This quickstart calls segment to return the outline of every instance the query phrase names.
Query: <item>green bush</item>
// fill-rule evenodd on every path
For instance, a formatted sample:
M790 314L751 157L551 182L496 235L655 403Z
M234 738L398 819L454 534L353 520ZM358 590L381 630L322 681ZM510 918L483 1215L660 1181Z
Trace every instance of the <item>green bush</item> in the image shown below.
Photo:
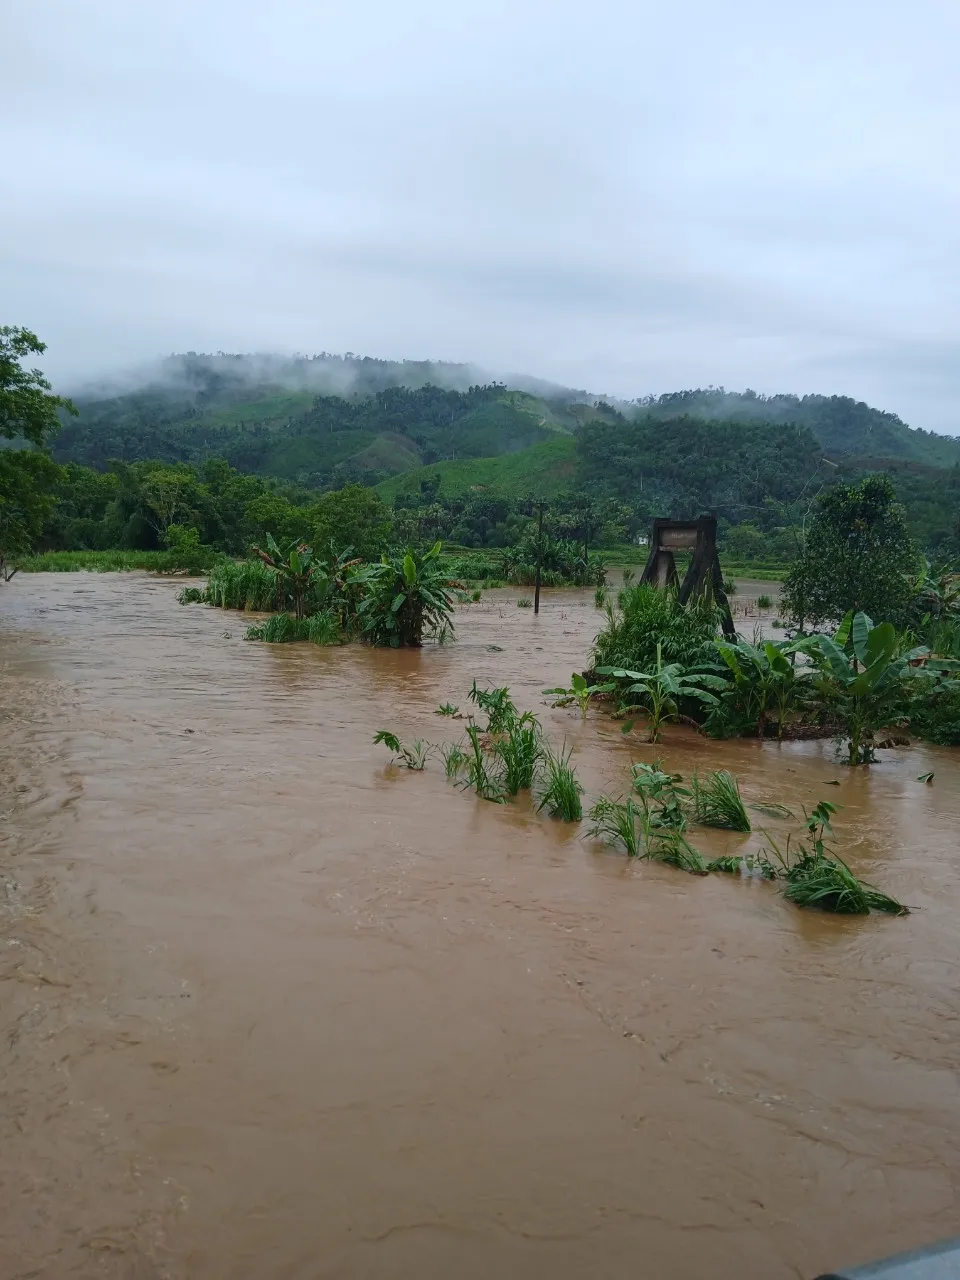
M946 690L926 695L921 694L916 700L910 715L910 728L917 736L932 743L948 746L960 746L960 690Z
M212 547L201 543L199 533L195 528L172 524L167 529L164 539L167 548L165 569L185 571L193 575L198 575L211 569L223 556Z
M717 610L710 603L694 602L685 607L680 605L674 592L661 590L648 584L639 584L622 589L618 594L616 606L607 606L605 626L595 640L593 652L594 667L609 666L644 671L656 665L660 643L663 663L680 663L686 666L715 661L717 656L712 643L720 630Z

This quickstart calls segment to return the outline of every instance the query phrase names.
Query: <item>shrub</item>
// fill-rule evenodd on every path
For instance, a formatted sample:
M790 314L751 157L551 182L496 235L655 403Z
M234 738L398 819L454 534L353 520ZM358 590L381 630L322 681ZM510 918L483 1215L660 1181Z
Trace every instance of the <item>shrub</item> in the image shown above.
M945 688L931 693L926 687L914 701L910 716L911 730L926 741L945 746L960 746L960 688Z
M170 570L182 570L194 575L205 572L223 558L213 547L201 543L199 532L195 528L172 524L167 528L164 539L167 550L165 567Z
M760 609L766 609L772 607L773 601L769 595L761 594L757 599L757 604Z
M518 608L528 608L532 607L532 602L530 598L524 597L519 597L516 603Z
M715 656L712 643L718 633L719 622L716 609L707 602L693 602L685 607L678 603L675 592L661 590L646 583L623 588L618 594L616 607L607 606L605 626L595 640L593 654L595 667L620 667L645 672L656 664L659 643L664 663L676 662L690 666L711 661Z

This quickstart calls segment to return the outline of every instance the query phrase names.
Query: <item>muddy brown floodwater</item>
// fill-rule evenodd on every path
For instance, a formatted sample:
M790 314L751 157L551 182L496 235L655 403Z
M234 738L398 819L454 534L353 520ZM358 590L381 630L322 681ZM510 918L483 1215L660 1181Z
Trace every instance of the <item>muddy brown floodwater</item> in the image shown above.
M587 596L547 594L539 620L504 591L459 612L459 644L416 653L246 644L238 616L174 602L179 583L135 575L21 575L0 596L2 849L0 860L0 1275L6 1280L108 1277L112 1280L375 1280L808 1277L960 1230L960 1091L958 1087L960 775L956 753L920 747L890 752L880 766L852 773L835 764L830 743L715 743L673 727L661 749L671 768L733 768L750 801L836 802L839 843L857 870L920 910L906 918L835 919L793 910L767 885L628 862L521 804L498 808L454 788L435 761L424 775L393 769L370 738L380 726L438 741L459 727L431 714L439 702L465 703L470 681L509 683L520 705L541 707L540 691L582 667L599 617ZM541 709L549 732L572 743L588 793L622 790L631 760L653 758L652 748L625 742L603 714ZM761 837L695 831L695 843L712 854Z

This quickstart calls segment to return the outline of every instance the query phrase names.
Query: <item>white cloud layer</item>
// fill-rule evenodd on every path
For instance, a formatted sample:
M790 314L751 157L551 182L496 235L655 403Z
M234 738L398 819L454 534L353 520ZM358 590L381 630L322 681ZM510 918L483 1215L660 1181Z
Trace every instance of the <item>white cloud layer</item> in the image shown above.
M765 0L577 0L273 0L6 0L0 49L0 102L8 128L5 171L0 181L0 323L26 323L50 343L47 368L64 385L174 350L355 351L380 356L463 360L626 397L695 385L850 394L899 413L914 426L960 433L960 166L960 8L954 0L810 0L790 7Z

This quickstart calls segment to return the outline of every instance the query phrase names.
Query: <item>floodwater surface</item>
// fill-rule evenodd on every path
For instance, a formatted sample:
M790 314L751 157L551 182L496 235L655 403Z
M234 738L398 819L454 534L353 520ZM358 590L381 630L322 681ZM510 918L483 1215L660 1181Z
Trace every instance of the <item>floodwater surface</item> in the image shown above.
M960 1232L960 1090L958 1086L960 779L956 753L918 746L889 752L880 766L852 772L835 763L831 743L711 742L674 726L658 749L625 740L602 711L548 710L540 692L584 668L599 616L586 593L546 593L539 619L503 591L458 611L459 644L413 652L245 644L239 616L175 603L179 583L137 575L20 575L0 596L0 1275L6 1280L108 1277L112 1280L489 1280L806 1277ZM837 803L838 846L859 873L919 909L906 918L840 919L796 911L768 884L633 863L521 803L496 807L450 785L435 758L423 774L394 768L370 739L380 727L438 742L463 728L432 713L441 701L463 705L472 682L509 684L519 705L539 709L551 737L569 742L590 797L624 791L631 761L662 756L672 770L732 768L749 802ZM692 841L710 855L760 843L762 837L693 830Z

